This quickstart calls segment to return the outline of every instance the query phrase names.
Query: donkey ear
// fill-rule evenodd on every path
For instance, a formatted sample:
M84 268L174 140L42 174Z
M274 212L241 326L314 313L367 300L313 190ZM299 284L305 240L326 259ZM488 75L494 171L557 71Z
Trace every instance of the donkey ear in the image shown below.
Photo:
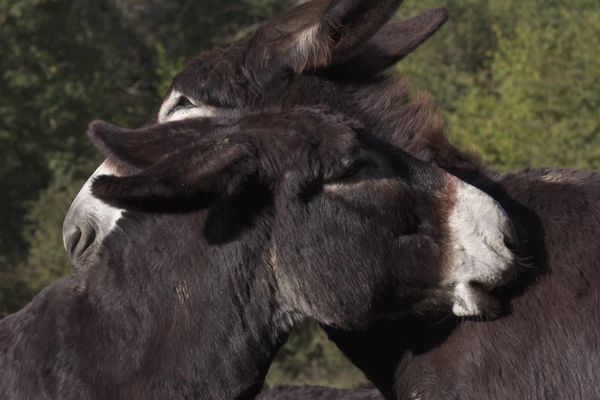
M394 65L422 44L442 27L448 19L448 12L446 8L436 8L404 21L394 21L387 24L380 30L366 43L355 51L350 57L337 63L325 73L337 79L350 80L359 80L371 77Z
M213 201L239 192L245 183L257 171L257 165L248 146L244 144L230 144L226 138L220 141L213 141L191 146L174 152L158 163L137 174L128 176L100 176L93 182L92 193L97 197L114 206L125 208L157 209L162 210L172 208L180 210L184 207L198 208L209 205Z
M362 44L378 31L394 14L402 0L312 0L295 8L259 29L250 42L250 60L260 66L271 66L274 61L298 73L315 71L343 58L346 54Z
M211 119L198 119L190 122L179 121L167 124L157 124L133 130L119 127L104 121L95 121L90 124L87 134L92 143L106 156L114 161L138 168L146 168L158 162L164 157L176 150L190 144L204 132L208 131L212 124Z

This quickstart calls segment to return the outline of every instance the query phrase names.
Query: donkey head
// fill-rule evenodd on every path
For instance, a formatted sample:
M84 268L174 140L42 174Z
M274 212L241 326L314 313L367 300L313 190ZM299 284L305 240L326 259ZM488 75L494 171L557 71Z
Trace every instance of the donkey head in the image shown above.
M435 9L403 22L388 22L401 2L400 0L313 0L305 3L264 25L248 39L223 49L216 49L200 54L175 78L158 113L157 120L163 122L193 117L220 115L267 109L322 105L353 115L360 111L346 91L355 92L350 82L369 81L410 53L440 28L447 19L446 9Z
M383 73L390 67L409 54L430 37L446 22L448 15L445 8L432 9L405 21L389 21L402 1L393 0L312 0L263 25L248 39L226 47L204 52L192 60L182 72L175 77L157 114L156 121L160 123L204 116L239 116L268 109L285 111L299 107L320 107L355 118L377 137L401 148L418 159L437 164L463 179L468 178L473 160L456 150L445 138L443 120L433 103L424 95L411 102L409 86L405 80L395 81Z

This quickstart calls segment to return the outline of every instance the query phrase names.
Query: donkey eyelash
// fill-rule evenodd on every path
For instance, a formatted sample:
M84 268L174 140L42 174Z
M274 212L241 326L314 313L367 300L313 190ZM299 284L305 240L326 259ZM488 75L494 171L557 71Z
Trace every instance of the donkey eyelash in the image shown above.
M163 103L158 113L158 122L161 123L186 119L190 118L211 117L219 114L220 108L207 104L203 101L199 101L195 99L185 95L177 90L173 90Z
M355 176L366 168L374 165L371 161L364 159L360 159L353 162L340 176L335 179L335 181L341 181L353 178Z
M178 100L174 107L167 113L167 117L168 116L179 110L187 109L196 107L196 105L188 98L184 96L181 96Z

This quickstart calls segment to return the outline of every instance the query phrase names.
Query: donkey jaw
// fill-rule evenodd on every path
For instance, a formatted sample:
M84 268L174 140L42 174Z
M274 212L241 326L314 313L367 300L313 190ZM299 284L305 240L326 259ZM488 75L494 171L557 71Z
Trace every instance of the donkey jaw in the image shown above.
M515 256L511 250L507 247L507 243L516 243L516 233L507 214L494 199L478 189L457 179L456 184L455 201L448 220L451 241L451 269L449 275L449 283L454 287L452 297L454 314L458 316L482 316L496 312L499 304L486 292L507 283L514 274L517 265Z

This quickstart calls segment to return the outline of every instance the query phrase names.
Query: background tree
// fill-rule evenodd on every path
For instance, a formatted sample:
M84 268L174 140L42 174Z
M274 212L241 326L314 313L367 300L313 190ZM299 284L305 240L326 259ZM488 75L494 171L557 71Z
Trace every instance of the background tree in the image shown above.
M0 136L0 147L3 151L0 160L0 233L0 313L17 310L41 288L68 271L60 234L62 219L73 195L100 160L83 133L92 119L106 119L125 126L139 126L152 116L168 83L184 61L202 50L223 42L233 35L285 8L285 2L273 0L249 0L181 1L100 0L92 2L81 0L0 0Z

